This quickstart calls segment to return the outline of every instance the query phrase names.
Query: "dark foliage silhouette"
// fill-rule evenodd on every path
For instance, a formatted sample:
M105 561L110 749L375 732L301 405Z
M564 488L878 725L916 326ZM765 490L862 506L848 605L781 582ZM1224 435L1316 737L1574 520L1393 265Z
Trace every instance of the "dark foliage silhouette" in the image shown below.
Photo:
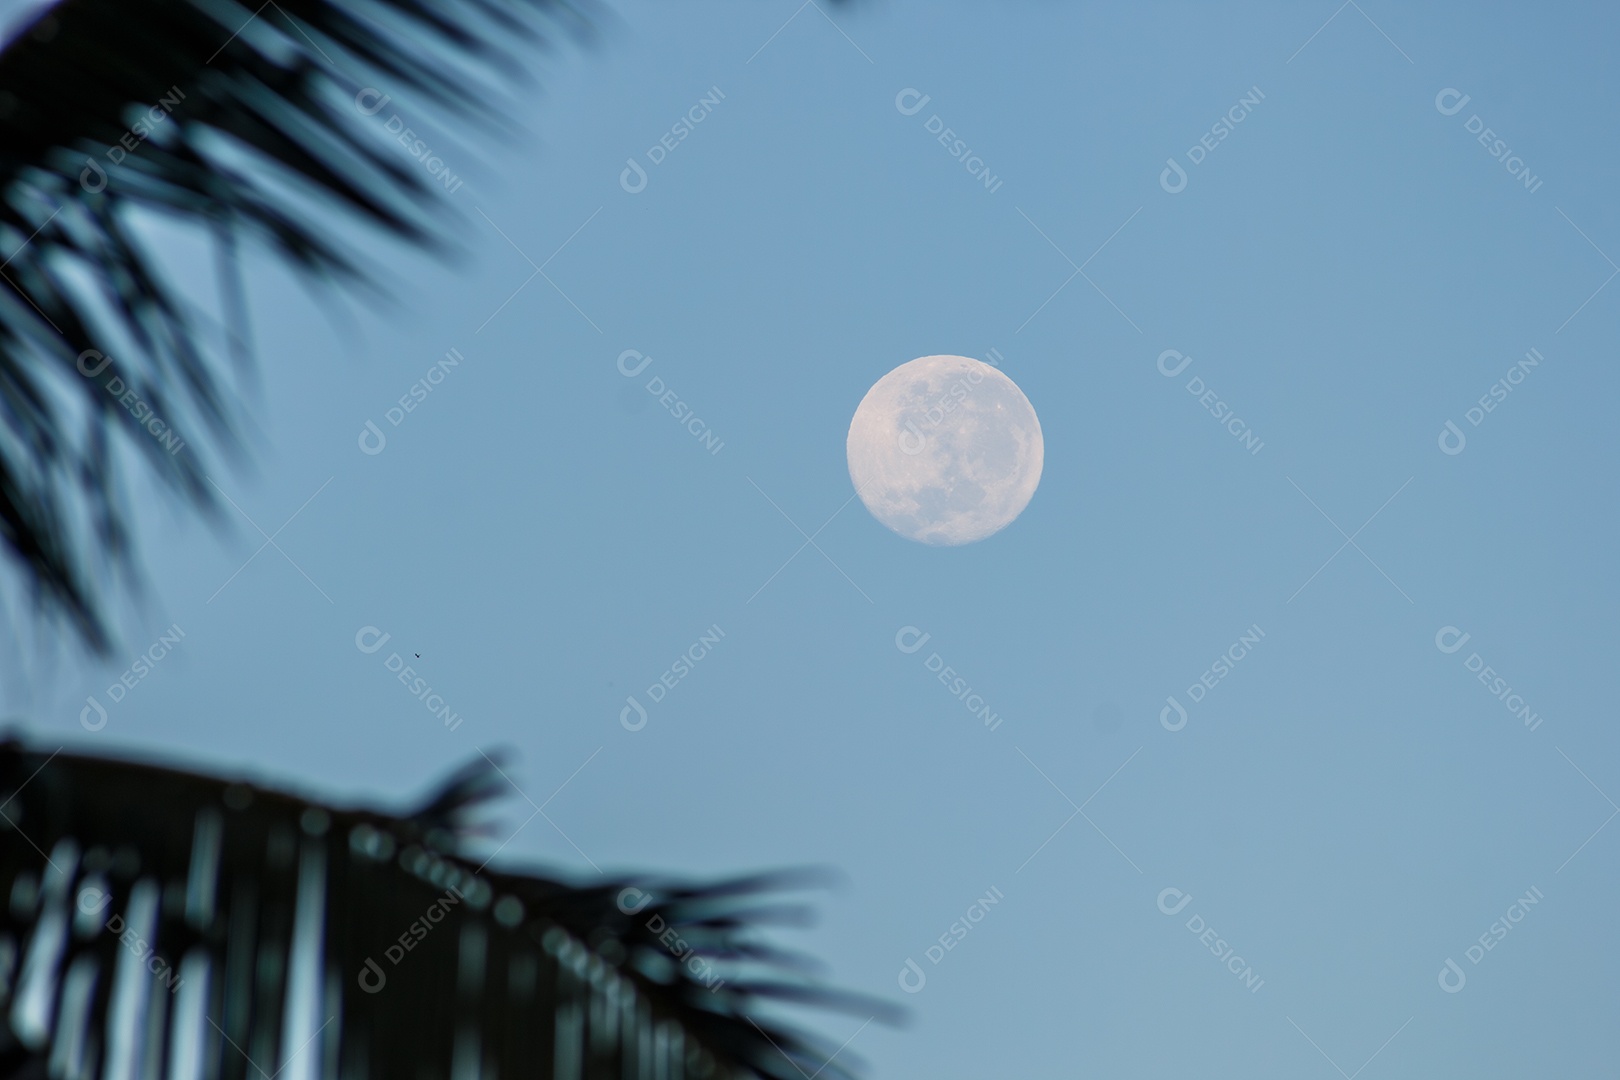
M573 885L537 874L481 866L467 852L479 807L509 786L495 762L478 759L407 814L336 806L246 783L145 764L32 749L11 741L0 749L0 1076L22 1078L168 1077L177 1058L206 1080L261 1080L287 1069L335 1078L620 1077L848 1076L835 1051L768 1018L784 1002L835 1006L869 1016L887 1007L818 987L807 960L758 941L759 925L800 915L777 898L802 877L770 875L692 887L625 878Z
M206 512L217 506L207 462L239 452L240 382L247 374L245 301L237 279L236 251L244 240L268 244L316 286L375 286L377 269L339 239L358 225L407 245L443 251L450 225L434 176L379 138L380 121L365 112L386 94L410 99L464 131L510 131L500 87L523 75L516 50L587 34L594 21L585 0L212 0L60 0L14 31L0 53L0 493L0 552L39 616L66 622L77 639L103 654L110 644L105 585L136 582L122 445L181 499ZM225 350L216 344L196 305L177 293L136 234L143 211L208 230L217 240ZM215 358L223 350L238 354L234 367Z

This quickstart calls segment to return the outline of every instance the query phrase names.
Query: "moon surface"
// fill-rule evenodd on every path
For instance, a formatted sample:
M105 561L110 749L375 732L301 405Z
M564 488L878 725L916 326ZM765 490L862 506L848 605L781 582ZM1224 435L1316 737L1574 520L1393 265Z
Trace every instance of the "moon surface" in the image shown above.
M962 545L983 539L1006 527L1025 509L1039 484L1045 447L1036 412L1018 386L997 368L972 358L937 354L908 361L879 379L861 400L851 423L846 446L850 476L860 497L875 519L903 537L931 545Z

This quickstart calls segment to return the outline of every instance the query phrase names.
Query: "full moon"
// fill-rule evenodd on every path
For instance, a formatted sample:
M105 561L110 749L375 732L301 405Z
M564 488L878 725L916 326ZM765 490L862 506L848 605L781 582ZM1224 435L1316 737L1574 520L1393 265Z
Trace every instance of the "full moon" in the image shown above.
M1010 524L1026 508L1040 480L1044 453L1042 433L1034 408L1016 384L997 368L972 358L937 354L909 361L879 379L860 402L848 431L847 454L851 478L861 499L876 519L901 536L931 545L962 545L986 538Z

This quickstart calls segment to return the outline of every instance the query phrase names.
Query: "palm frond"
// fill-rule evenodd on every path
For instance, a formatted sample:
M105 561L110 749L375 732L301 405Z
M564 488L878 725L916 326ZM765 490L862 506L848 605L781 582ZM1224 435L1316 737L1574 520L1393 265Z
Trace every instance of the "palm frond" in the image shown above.
M463 771L412 814L340 807L251 784L145 764L0 745L0 1077L244 1080L281 1074L347 1079L655 1078L849 1076L834 1049L766 1017L774 1002L805 1002L891 1016L888 1006L821 988L805 961L756 940L757 927L785 911L760 903L803 881L784 874L687 887L626 878L580 886L538 874L477 866L461 848L474 811L499 783L486 763Z
M580 0L60 0L19 31L0 52L0 475L0 550L46 614L64 619L88 646L105 652L110 630L98 587L109 579L130 580L133 566L122 444L183 500L207 511L214 506L207 463L238 450L239 393L226 370L213 360L195 306L177 294L133 230L140 212L154 213L215 232L230 252L240 236L260 239L318 285L366 283L371 269L340 239L358 223L410 245L442 250L449 231L432 212L444 180L383 139L379 103L398 94L465 128L509 129L495 89L523 71L515 49L589 32L593 8ZM228 265L221 281L224 309L240 320L240 290Z

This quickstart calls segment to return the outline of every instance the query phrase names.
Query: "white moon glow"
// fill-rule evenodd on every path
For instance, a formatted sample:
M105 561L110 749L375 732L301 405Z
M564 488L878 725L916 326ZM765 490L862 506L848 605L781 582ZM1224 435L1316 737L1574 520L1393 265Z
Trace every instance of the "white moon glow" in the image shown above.
M950 354L917 358L894 369L872 386L857 408L848 432L847 453L851 478L864 504L881 523L904 537L932 545L962 545L982 539L1007 526L1022 512L1036 490L1042 471L1044 447L1041 429L1033 407L1017 385L998 369L975 359Z

